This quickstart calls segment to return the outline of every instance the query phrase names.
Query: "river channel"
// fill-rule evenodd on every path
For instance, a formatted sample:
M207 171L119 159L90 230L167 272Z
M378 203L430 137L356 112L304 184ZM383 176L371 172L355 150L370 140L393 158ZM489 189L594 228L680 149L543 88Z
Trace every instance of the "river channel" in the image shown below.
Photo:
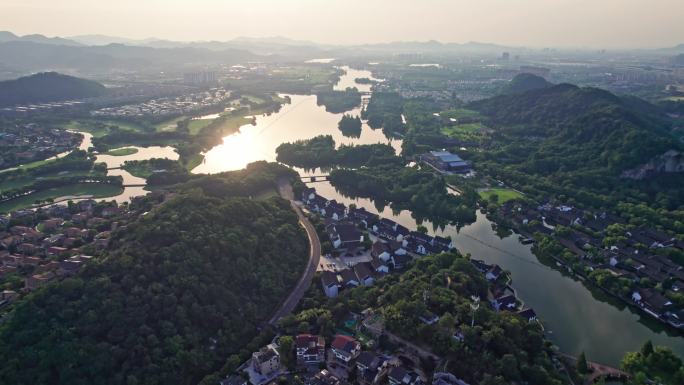
M655 321L639 314L599 292L590 291L574 278L555 269L541 264L532 253L530 246L521 244L515 234L500 239L485 215L478 213L476 222L459 230L450 226L443 229L431 229L431 233L452 237L461 253L469 253L475 258L498 264L511 273L514 287L520 299L535 310L545 327L547 337L568 354L578 354L584 350L589 360L617 366L625 352L639 349L646 340L671 347L678 355L684 356L684 338L670 333ZM316 96L290 95L292 101L275 114L256 117L256 124L243 126L238 133L225 137L223 143L207 151L204 163L193 169L193 173L213 173L239 169L256 160L275 161L275 148L281 143L304 139L323 134L332 135L338 145L344 143L352 144L388 143L400 151L401 140L388 141L380 130L373 130L364 124L360 138L345 138L336 127L342 114L332 114L316 104ZM416 222L407 211L396 213L387 207L380 211L369 199L351 199L339 193L327 181L313 184L321 195L348 204L353 203L415 229ZM355 78L371 77L370 72L345 68L347 72L338 83L337 89L352 86ZM299 170L302 175L311 175L311 171ZM361 109L355 109L351 114L358 114ZM431 223L424 223L428 228L432 228Z
M125 148L134 148L138 151L132 155L118 156L99 154L96 157L96 162L104 162L108 167L107 176L121 176L123 180L124 190L118 195L104 199L109 200L114 200L120 203L126 202L134 197L144 195L148 193L144 188L147 180L134 176L127 171L120 168L125 161L134 160L145 160L153 158L166 158L176 160L180 157L173 147L151 146L147 147L129 146ZM92 146L92 134L85 132L81 132L84 138L78 148L85 151Z
M618 365L625 352L636 350L647 340L652 340L655 344L669 346L680 356L684 357L684 337L672 333L653 320L640 314L600 292L588 289L573 277L540 263L532 253L530 246L521 244L516 234L500 238L485 215L478 213L476 222L458 230L451 226L435 230L430 222L423 222L432 234L452 237L461 253L469 253L475 258L498 264L511 273L514 287L520 299L535 310L545 327L547 337L564 352L575 355L584 351L590 360L614 366ZM324 107L316 105L316 95L290 95L291 103L285 105L276 113L256 117L255 124L244 125L237 133L225 137L222 143L206 152L204 162L194 169L192 173L214 173L245 168L248 163L260 160L275 161L275 149L280 143L310 138L320 134L332 135L337 144L356 144L389 143L399 152L401 148L401 140L388 140L380 130L373 130L364 123L360 138L343 137L337 126L342 114L327 113ZM326 181L312 184L322 196L348 204L354 203L415 230L417 224L409 211L393 212L388 206L379 210L370 199L353 199L343 195ZM116 168L125 161L164 157L177 160L178 154L170 147L137 147L138 153L126 156L97 155L97 161L107 163L108 168ZM345 68L347 72L336 85L336 89L357 86L362 91L370 91L370 85L356 85L353 79L371 76L370 72ZM137 185L146 183L143 179L135 177L122 169L109 169L108 175L122 175L125 185ZM126 187L120 195L109 198L121 202L146 193L143 187ZM87 149L91 143L91 134L84 133L84 140L80 148ZM315 175L321 171L297 170L303 175ZM359 115L360 107L350 112Z

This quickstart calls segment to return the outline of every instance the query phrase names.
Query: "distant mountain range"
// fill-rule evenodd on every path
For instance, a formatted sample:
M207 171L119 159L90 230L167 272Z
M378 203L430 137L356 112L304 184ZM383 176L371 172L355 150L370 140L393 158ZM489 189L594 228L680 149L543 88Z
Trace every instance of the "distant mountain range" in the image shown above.
M77 35L66 37L48 37L38 34L20 36L8 31L0 31L0 43L11 41L26 41L45 44L76 46L102 46L112 44L119 44L157 48L180 48L185 47L204 48L216 50L244 47L254 47L258 50L268 47L280 49L284 47L314 47L321 49L367 48L379 50L387 49L396 50L428 51L435 50L487 50L518 49L531 50L532 48L509 46L491 43L476 42L458 43L442 42L434 40L424 41L399 41L383 43L342 45L324 44L306 40L298 40L280 36L264 37L247 37L243 36L224 41L176 41L156 38L136 39L100 34ZM665 47L651 50L656 51L684 52L684 43L671 47Z
M48 37L36 34L21 36L5 31L0 31L0 70L10 73L27 73L39 71L56 71L68 73L81 73L96 74L114 71L185 71L219 65L243 63L247 61L303 61L308 59L324 57L353 57L375 55L385 56L399 54L451 55L472 54L498 55L502 52L533 52L538 50L522 47L509 47L495 44L475 42L461 43L444 43L437 41L392 42L349 46L319 44L311 41L295 40L277 36L262 38L240 37L226 41L205 41L183 42L151 38L147 39L132 39L98 34L64 37ZM661 50L641 50L664 55L674 55L684 52L684 44Z
M157 48L116 44L110 44L105 46L63 45L39 43L21 40L0 43L0 67L8 67L26 72L45 71L57 71L71 73L81 73L104 72L114 70L137 70L144 69L150 71L203 67L218 64L240 63L246 61L264 60L268 58L240 49L225 49L220 51L191 47L161 49Z
M101 96L107 93L107 89L100 83L93 81L74 77L53 72L41 73L13 80L4 81L0 82L0 107L13 106L13 105L38 103L87 98Z
M61 45L72 46L81 46L82 44L76 41L59 37L54 37L50 38L43 35L37 34L33 34L29 35L19 36L7 31L0 31L0 43L4 42L15 41L31 42L45 44Z

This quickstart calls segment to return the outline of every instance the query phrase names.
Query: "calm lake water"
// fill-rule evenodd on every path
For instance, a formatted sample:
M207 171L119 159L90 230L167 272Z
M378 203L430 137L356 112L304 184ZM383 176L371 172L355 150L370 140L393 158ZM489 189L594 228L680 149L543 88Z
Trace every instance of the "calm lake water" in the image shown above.
M125 161L132 160L144 160L154 158L166 158L176 160L180 157L173 147L149 146L151 147L124 146L127 148L134 148L139 151L134 154L123 156L116 156L101 154L97 155L96 162L103 162L107 164L107 168L118 168L106 171L108 176L122 176L124 185L145 185L147 180L137 177L122 169L118 169ZM148 193L143 186L124 187L124 191L120 194L112 197L103 198L107 200L114 200L120 203L129 201L133 197L144 195ZM84 138L79 147L80 149L85 150L92 146L92 136L90 133L82 132Z
M316 105L316 95L288 95L292 103L283 105L279 112L270 115L257 117L255 126L250 124L240 127L239 132L225 137L223 143L206 152L204 162L194 169L192 173L213 173L244 168L247 164L259 160L275 161L276 157L275 149L282 143L312 138L317 135L331 135L337 144L359 144L388 143L400 151L401 142L397 140L388 140L380 130L372 130L364 123L360 138L350 138L343 136L337 126L343 114L334 114L326 112L324 107ZM347 69L347 74L341 78L340 83L347 83L359 77L370 77L370 71L353 70ZM354 115L360 115L360 107L346 113Z
M534 308L545 327L548 337L566 353L577 354L584 351L590 360L617 366L625 352L639 349L648 338L656 344L670 346L679 356L684 356L684 338L678 335L670 335L657 323L602 295L589 290L576 280L540 263L530 250L531 246L521 244L516 235L499 238L485 215L478 213L476 222L457 231L454 227L430 230L434 234L452 236L460 251L501 266L511 272L515 289L527 306ZM322 106L317 106L315 96L290 95L292 102L270 116L257 117L255 125L242 126L238 133L225 137L223 143L207 152L205 162L196 168L192 173L213 173L239 169L256 160L275 161L275 148L281 143L310 138L322 134L331 134L337 143L391 143L398 151L402 141L388 141L380 130L372 130L365 123L359 139L344 138L336 126L342 114L328 114ZM414 229L417 223L409 211L395 212L386 207L379 211L371 200L348 198L339 193L326 181L312 184L322 196L349 204L353 203ZM354 85L354 78L370 77L369 71L349 70L339 83L338 88ZM303 176L317 173L299 170ZM360 113L358 108L351 113ZM431 229L431 223L424 223Z
M348 88L352 88L356 87L360 92L370 92L371 90L372 84L359 84L355 82L355 79L360 78L368 78L372 80L379 80L372 77L370 71L356 70L346 66L342 67L339 67L347 73L339 78L341 79L334 85L333 89L340 91L346 90Z

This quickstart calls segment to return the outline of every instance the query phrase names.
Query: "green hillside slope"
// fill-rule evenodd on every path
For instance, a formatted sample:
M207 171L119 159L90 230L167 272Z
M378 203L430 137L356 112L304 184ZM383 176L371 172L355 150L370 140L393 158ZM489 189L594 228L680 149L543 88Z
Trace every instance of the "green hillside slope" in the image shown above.
M103 85L97 82L85 79L78 78L53 72L46 72L11 80L0 82L0 106L8 106L20 104L38 103L74 99L80 99L104 95L107 91Z

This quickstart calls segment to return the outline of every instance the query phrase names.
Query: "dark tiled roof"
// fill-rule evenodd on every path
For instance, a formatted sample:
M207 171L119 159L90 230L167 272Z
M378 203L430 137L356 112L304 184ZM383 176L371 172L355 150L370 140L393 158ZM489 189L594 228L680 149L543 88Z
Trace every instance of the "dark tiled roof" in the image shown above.
M372 353L367 351L364 351L360 353L360 354L357 358L357 364L364 366L371 369L376 369L372 367L377 364L378 360L378 359L376 355Z
M359 279L364 280L370 277L372 277L372 270L370 262L361 262L363 263L359 263L354 266L354 271Z
M338 283L337 275L335 273L328 271L324 271L321 275L322 283L324 287L328 287L333 285L337 285Z
M408 374L406 370L401 367L393 367L389 372L389 378L393 379L398 382L402 382L405 376Z
M342 279L342 283L345 285L351 284L349 283L353 281L359 282L359 278L357 277L355 272L351 269L345 269L340 271L340 275Z

